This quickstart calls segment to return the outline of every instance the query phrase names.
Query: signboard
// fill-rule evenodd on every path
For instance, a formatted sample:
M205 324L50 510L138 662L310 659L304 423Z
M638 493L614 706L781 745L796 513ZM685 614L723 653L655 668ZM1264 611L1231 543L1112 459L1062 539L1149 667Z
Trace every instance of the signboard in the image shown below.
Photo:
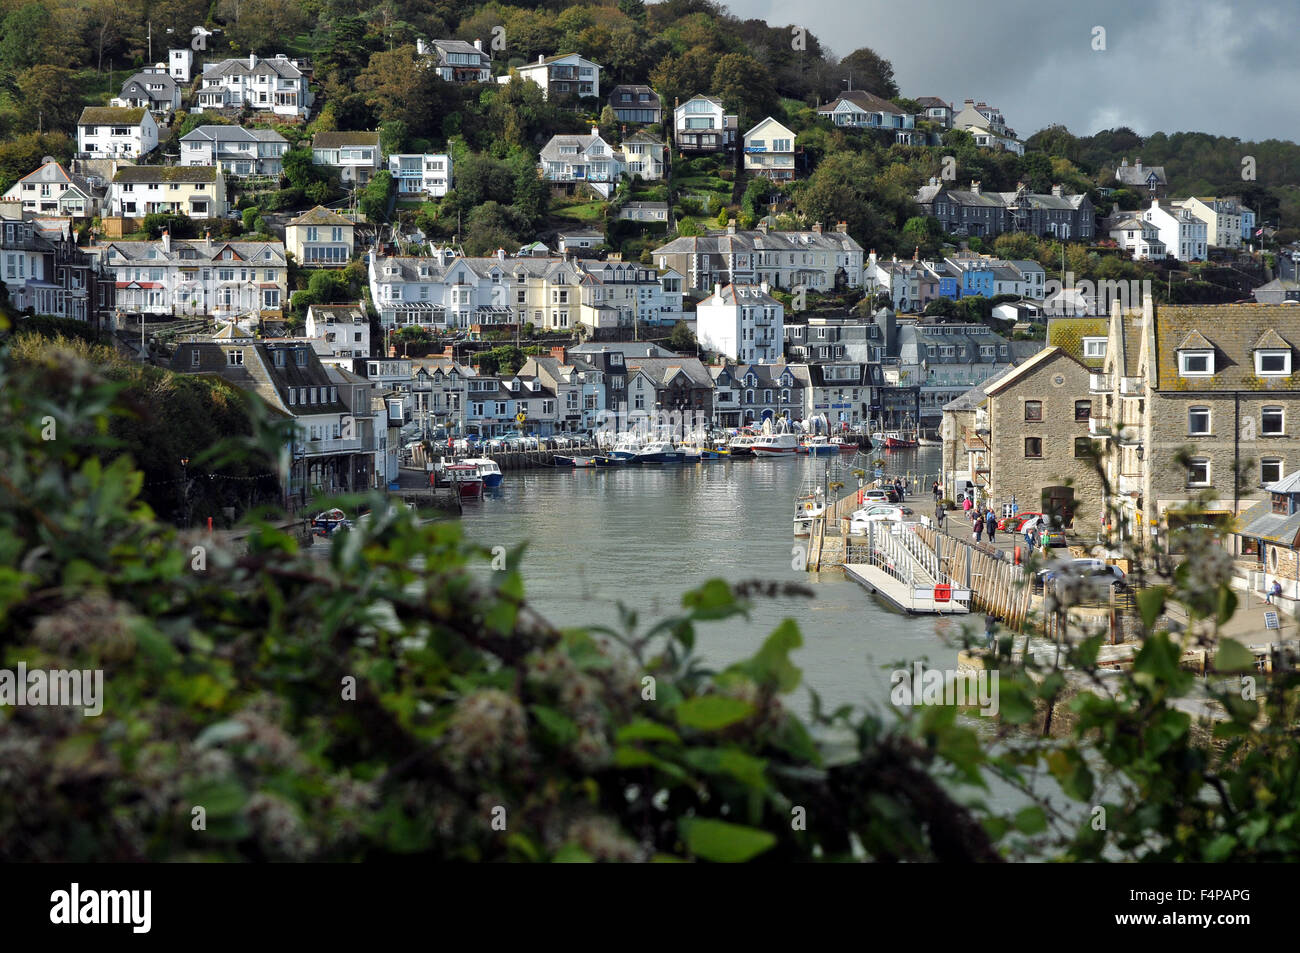
M523 412L516 414L515 418L518 423L522 424L527 420L527 415Z
M1266 611L1264 614L1266 629L1280 629L1278 613L1275 611Z

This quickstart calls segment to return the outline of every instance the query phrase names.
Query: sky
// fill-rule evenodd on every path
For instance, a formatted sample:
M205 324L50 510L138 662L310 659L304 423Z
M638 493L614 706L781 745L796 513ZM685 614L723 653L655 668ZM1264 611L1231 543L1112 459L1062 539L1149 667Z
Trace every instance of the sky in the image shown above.
M937 96L961 108L964 98L980 100L998 108L1021 139L1053 123L1065 124L1076 136L1124 125L1145 136L1155 132L1199 131L1247 140L1295 139L1300 119L1300 60L1293 44L1300 31L1300 4L1292 0L1093 0L1083 3L1050 0L805 0L723 0L733 14L743 19L760 18L772 25L804 25L837 57L867 45L892 63L902 96Z

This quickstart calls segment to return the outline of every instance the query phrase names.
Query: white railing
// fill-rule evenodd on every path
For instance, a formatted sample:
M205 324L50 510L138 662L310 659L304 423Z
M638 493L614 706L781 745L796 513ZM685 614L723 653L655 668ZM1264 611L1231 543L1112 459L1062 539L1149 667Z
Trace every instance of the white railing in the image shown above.
M1107 393L1112 391L1113 387L1111 375L1096 373L1090 374L1089 389L1091 393Z

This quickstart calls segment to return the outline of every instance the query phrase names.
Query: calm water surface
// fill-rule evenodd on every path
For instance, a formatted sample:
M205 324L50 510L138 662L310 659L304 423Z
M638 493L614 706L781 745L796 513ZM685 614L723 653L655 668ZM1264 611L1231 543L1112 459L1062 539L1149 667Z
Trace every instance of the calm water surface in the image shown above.
M956 652L942 638L958 636L961 622L893 613L837 569L813 574L791 568L793 499L811 482L824 479L829 458L742 459L684 466L635 466L605 469L516 471L507 473L501 488L481 502L466 502L463 524L468 539L486 546L529 544L522 567L529 602L556 625L617 624L619 600L638 611L642 620L659 619L679 608L682 594L716 576L733 583L749 580L805 583L815 591L814 598L756 598L751 616L700 625L697 651L718 667L752 655L776 626L787 616L799 622L805 644L792 658L804 673L803 683L818 692L827 705L885 703L894 661L920 659L942 668L956 667ZM890 455L887 474L937 471L939 448Z

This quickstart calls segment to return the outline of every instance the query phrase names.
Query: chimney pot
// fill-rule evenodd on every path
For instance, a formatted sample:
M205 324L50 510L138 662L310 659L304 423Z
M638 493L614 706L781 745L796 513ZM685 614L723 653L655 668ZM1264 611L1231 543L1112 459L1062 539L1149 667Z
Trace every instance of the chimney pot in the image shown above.
M481 52L483 48L481 39L474 39L474 45L476 49Z
M544 64L545 60L545 54L539 54L538 60L538 64Z
M255 69L257 59L255 53L250 51L249 58L249 63L248 65L250 70Z

